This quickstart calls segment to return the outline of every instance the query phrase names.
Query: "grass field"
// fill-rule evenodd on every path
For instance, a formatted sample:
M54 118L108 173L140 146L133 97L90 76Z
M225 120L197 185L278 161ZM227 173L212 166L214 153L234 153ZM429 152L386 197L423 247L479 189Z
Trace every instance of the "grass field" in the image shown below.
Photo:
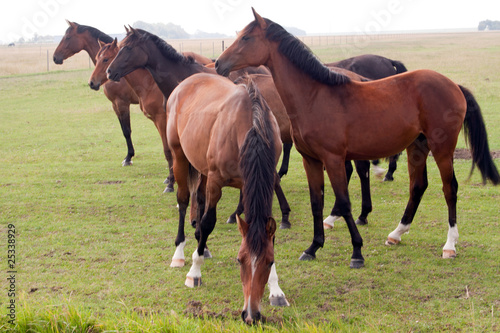
M405 153L400 159L393 183L384 183L372 176L373 211L369 217L369 225L359 228L364 241L365 268L357 270L348 269L352 247L345 222L337 222L334 229L326 231L326 242L314 262L301 262L297 259L312 240L312 221L306 180L299 154L293 149L291 168L282 185L292 209L291 217L292 229L277 231L275 254L280 285L292 306L285 308L272 308L267 301L267 291L262 304L262 313L268 320L257 327L248 327L241 322L240 315L243 299L236 255L241 239L236 226L223 223L237 205L238 191L226 187L218 207L219 222L208 241L214 258L206 261L202 269L204 286L195 290L184 287L184 280L191 264L190 256L196 245L191 227L187 227L186 266L180 269L169 268L177 226L176 194L162 194L166 172L160 139L152 122L145 118L137 106L131 108L132 137L136 150L133 167L121 167L127 149L118 122L104 93L91 91L87 86L90 69L66 70L47 73L12 75L2 71L0 81L0 153L0 246L3 250L0 274L0 331L35 332L157 332L273 331L316 332L481 332L500 331L500 220L499 215L500 189L491 185L483 186L477 169L468 181L471 160L455 160L455 170L459 185L458 218L460 236L456 260L440 259L448 228L447 212L437 168L430 157L428 164L429 184L411 229L398 247L384 246L386 235L396 227L408 199L408 176ZM408 69L427 68L437 70L473 91L482 109L488 132L491 150L500 151L500 33L471 33L467 34L419 35L388 39L371 39L353 44L313 47L321 59L327 62L365 53L375 53L404 62ZM15 229L15 283L11 284L8 259L9 230ZM354 215L359 214L360 204L359 178L355 175L351 181L350 192ZM333 206L334 196L328 184L325 193L325 217ZM16 325L9 324L10 300L16 301ZM462 134L457 147L466 148ZM8 296L13 284L16 296ZM4 49L0 49L2 59L7 56ZM280 217L275 203L274 216Z

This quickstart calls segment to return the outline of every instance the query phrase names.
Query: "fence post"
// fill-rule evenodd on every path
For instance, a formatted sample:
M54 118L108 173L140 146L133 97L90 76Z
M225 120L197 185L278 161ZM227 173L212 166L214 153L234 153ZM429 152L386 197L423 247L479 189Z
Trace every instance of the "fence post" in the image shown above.
M49 72L49 52L48 48L46 52L47 54L47 72Z
M222 40L222 52L224 52L224 40Z

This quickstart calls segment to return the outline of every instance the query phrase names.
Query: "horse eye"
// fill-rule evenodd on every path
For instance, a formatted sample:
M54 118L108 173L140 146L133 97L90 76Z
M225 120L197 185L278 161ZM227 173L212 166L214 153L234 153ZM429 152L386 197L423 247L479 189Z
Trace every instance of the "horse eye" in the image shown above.
M109 60L110 59L107 58L103 59L103 63L107 63Z
M250 38L250 37L246 35L242 37L243 42L244 41L248 41Z

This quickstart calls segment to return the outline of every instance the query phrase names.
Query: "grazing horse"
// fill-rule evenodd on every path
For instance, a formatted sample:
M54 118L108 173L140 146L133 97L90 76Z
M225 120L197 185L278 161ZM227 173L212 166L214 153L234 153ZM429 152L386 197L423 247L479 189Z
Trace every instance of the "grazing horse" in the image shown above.
M164 106L164 98L162 93L159 89L151 75L146 69L139 69L123 77L127 82L139 99L140 108L146 116L153 121L160 135L163 144L164 154L169 166L169 175L166 181L167 186L164 192L173 192L174 179L172 167L172 156L168 144L166 136L166 114ZM115 58L119 50L116 38L112 42L107 44L99 40L100 49L96 57L96 64L89 80L89 85L92 89L97 90L102 86L107 87L109 83L114 84L114 81L108 81L106 70L108 66Z
M96 56L100 47L98 41L99 40L110 44L113 40L110 36L93 27L78 24L67 20L69 26L54 53L53 60L56 64L62 64L64 60L83 50L87 52L95 66L96 60ZM103 88L105 95L112 103L113 109L118 118L127 144L128 150L127 154L122 163L124 167L132 164L132 157L136 154L131 139L130 112L130 104L139 104L139 99L124 79L120 81L106 84Z
M500 181L500 177L490 154L485 126L479 106L470 92L439 73L428 70L413 71L370 82L357 82L324 66L304 44L279 25L262 17L253 10L255 19L240 32L232 45L222 53L216 62L217 73L228 75L230 71L249 66L266 65L271 71L275 84L285 106L292 124L294 144L303 157L303 162L308 179L314 226L314 236L312 244L301 256L302 260L314 259L316 252L324 243L324 231L322 223L324 178L323 167L325 167L336 197L333 214L344 217L351 235L353 250L350 267L357 268L365 266L361 250L363 242L352 216L344 160L362 160L375 159L396 154L406 148L407 152L410 183L410 195L405 211L397 228L389 234L386 244L398 244L402 234L408 231L422 197L428 184L426 162L429 152L433 154L442 179L444 196L448 207L449 235L443 249L443 258L456 257L455 243L458 239L456 208L458 186L453 167L453 153L462 127L471 147L474 164L478 167L485 183L489 178L496 186Z
M260 302L267 282L274 265L274 247L273 243L276 224L272 216L273 188L280 182L275 169L281 149L278 125L266 103L251 80L245 85L235 85L223 77L207 74L197 74L186 79L174 90L167 102L167 111L169 115L167 130L168 139L174 156L174 171L178 186L177 194L180 224L183 224L189 200L188 178L193 174L189 168L193 168L202 174L197 197L200 213L203 217L197 227L198 248L193 254L193 263L185 282L189 288L201 285L201 268L206 241L216 224L216 206L221 196L222 186L230 186L242 189L243 204L246 222L238 216L238 226L243 237L238 256L245 300L242 317L245 322L250 323L260 319ZM287 304L286 300L281 292L283 302Z
M187 58L178 52L167 43L158 37L142 30L132 28L127 31L127 35L120 43L120 51L108 68L107 73L109 79L117 80L139 68L145 68L149 70L166 98L169 97L181 81L185 80L195 74L203 73L212 75L233 85L230 81L217 75L214 70L208 69L196 62L191 58ZM177 237L175 241L176 249L172 260L171 267L183 267L185 262L184 257L185 236L184 229L184 218L180 218ZM288 217L290 209L277 180L275 188L282 213L281 227L289 225ZM282 304L279 291L272 287L270 296L272 304ZM197 201L204 200L204 194L196 190ZM170 119L167 119L167 139L169 139L168 133ZM200 176L198 187L203 184L204 179ZM270 279L270 287L276 279ZM198 205L199 209L205 208L203 205ZM195 215L203 216L200 211ZM236 168L235 161L231 167ZM172 144L169 140L169 144L172 149Z

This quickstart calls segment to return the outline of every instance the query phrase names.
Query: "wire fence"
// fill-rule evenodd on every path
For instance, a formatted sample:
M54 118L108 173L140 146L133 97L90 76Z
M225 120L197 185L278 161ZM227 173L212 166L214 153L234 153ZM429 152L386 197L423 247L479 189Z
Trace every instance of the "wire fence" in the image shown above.
M0 46L0 76L5 76L61 70L93 69L93 63L87 53L83 51L65 60L63 65L56 65L52 59L57 44L17 44L13 46ZM315 50L327 52L329 56L338 60L364 53L363 50L368 44L372 46L376 43L391 42L421 37L423 34L374 34L372 35L346 35L312 36L299 37L306 45ZM194 52L215 60L234 40L233 38L213 39L165 40L180 52ZM439 36L446 33L430 35Z

